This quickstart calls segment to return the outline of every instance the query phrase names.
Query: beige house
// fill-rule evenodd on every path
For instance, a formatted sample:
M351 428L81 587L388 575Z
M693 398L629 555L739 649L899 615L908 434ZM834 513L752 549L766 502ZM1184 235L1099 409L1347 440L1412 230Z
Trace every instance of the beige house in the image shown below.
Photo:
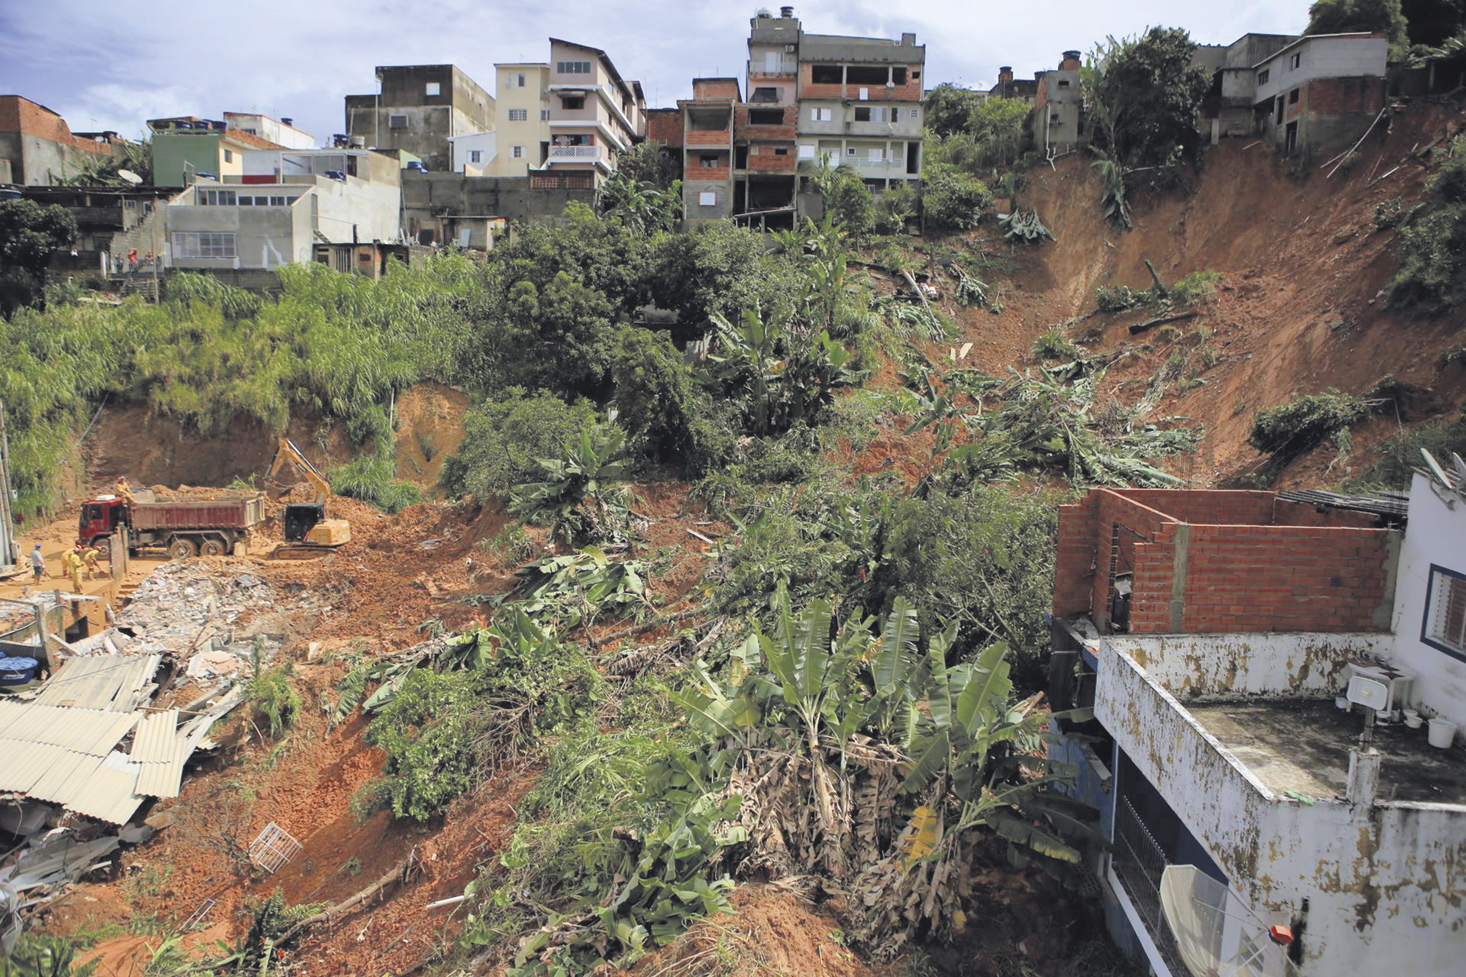
M485 171L485 175L505 177L526 177L530 169L543 166L547 159L550 143L551 96L548 87L550 83L550 66L542 63L496 63L498 116L497 154Z
M551 37L551 59L548 67L549 143L544 164L530 169L536 186L565 186L594 185L614 171L616 154L628 150L646 134L645 98L639 83L623 80L610 58L600 49ZM507 138L500 138L501 153L510 143Z

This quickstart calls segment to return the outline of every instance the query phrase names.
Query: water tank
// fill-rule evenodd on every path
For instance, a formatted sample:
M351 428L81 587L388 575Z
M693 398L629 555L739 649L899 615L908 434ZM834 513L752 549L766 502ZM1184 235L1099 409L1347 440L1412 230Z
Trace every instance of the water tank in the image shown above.
M780 13L782 19L792 19L794 15L794 6L781 6Z
M352 135L350 138L350 144L352 148L366 148L366 139L364 135Z
M293 118L289 117L282 117L280 121L284 125L289 126L293 126Z

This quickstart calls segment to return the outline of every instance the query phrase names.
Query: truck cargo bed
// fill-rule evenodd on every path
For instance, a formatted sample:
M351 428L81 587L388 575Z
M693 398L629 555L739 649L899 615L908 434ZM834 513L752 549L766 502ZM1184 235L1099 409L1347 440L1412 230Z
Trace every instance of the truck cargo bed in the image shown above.
M257 527L264 519L264 495L210 501L188 501L135 504L130 507L132 524L135 529L145 531L168 530L225 529L243 530Z

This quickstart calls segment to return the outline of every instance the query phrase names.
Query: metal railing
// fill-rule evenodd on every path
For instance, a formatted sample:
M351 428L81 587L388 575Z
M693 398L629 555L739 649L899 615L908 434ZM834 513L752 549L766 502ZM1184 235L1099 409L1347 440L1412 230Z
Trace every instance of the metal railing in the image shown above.
M549 146L549 158L595 159L600 157L600 151L601 147L581 145L575 146L553 146Z
M1169 925L1164 918L1160 897L1161 878L1169 861L1162 848L1126 796L1120 796L1116 805L1112 866L1157 948L1174 977L1184 977L1190 972L1182 960Z

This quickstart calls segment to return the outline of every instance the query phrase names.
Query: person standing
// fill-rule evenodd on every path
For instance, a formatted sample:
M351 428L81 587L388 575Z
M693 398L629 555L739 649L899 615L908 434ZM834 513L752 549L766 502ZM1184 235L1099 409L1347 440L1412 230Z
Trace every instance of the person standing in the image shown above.
M135 276L138 269L138 251L134 248L128 252L129 276Z
M45 570L45 560L42 553L41 544L37 543L31 552L30 559L35 583L39 584L43 577Z
M82 570L84 562L79 550L80 545L78 542L77 547L67 552L64 558L64 567L71 578L74 592L82 593Z

